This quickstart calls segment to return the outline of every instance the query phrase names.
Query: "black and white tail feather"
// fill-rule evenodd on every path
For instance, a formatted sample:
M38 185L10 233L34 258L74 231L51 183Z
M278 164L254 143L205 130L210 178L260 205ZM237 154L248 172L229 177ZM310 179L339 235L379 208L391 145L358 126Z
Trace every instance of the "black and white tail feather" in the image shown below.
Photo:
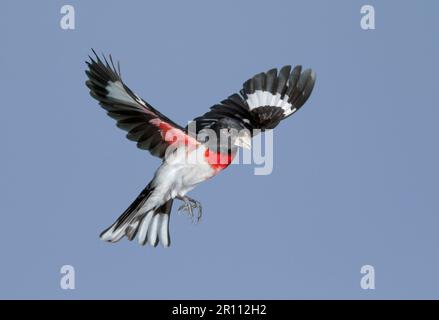
M112 242L116 242L120 240L125 236L131 241L137 236L139 244L143 245L148 244L155 247L159 242L165 247L170 247L169 221L173 200L169 200L157 209L153 208L146 212L142 211L145 205L154 189L149 183L134 201L118 219L108 228L101 233L100 238L105 241Z

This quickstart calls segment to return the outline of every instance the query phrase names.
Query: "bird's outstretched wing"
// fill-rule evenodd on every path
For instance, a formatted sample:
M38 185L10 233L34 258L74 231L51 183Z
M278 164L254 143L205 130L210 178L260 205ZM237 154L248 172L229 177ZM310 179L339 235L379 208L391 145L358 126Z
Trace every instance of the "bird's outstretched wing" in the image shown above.
M188 139L192 139L184 131L184 129L162 114L130 90L124 83L121 78L119 63L116 68L110 55L110 64L104 56L103 60L93 51L95 58L89 57L90 61L87 61L88 69L86 73L88 77L86 84L90 91L91 96L99 101L100 105L106 110L108 115L117 121L117 126L123 130L128 131L127 138L136 142L139 149L149 150L153 155L163 158L167 147L178 140L188 143Z
M197 132L205 128L210 126L220 118L229 117L234 118L240 121L252 132L257 133L254 129L266 130L267 129L272 129L278 125L280 121L290 116L303 106L309 97L313 89L316 77L315 72L309 69L302 72L302 67L299 65L292 70L291 66L284 66L278 73L277 69L272 69L267 72L258 74L245 82L242 89L239 94L236 93L230 96L219 104L215 105L206 113L202 116L195 118Z

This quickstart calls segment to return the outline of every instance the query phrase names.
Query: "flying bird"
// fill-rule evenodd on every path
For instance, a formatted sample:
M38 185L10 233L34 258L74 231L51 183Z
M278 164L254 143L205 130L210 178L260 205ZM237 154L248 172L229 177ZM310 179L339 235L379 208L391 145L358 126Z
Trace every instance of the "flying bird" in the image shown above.
M162 163L151 180L132 203L113 224L100 234L102 241L117 242L125 236L131 241L137 237L139 244L155 246L160 242L164 247L170 246L169 220L174 198L183 201L183 205L178 209L188 212L193 219L200 220L202 213L201 202L186 196L196 185L216 175L227 167L233 160L239 147L250 148L252 135L267 129L273 129L284 119L290 116L302 107L309 97L313 89L316 77L315 72L309 69L303 71L300 65L293 67L286 65L279 70L273 69L256 75L245 82L240 92L231 95L220 103L212 106L208 112L196 118L185 127L178 125L130 90L122 79L119 63L115 64L111 56L100 58L93 49L94 57L89 56L86 84L92 97L96 99L109 116L116 120L118 127L128 132L126 138L136 142L138 148L149 151L153 155L162 159ZM207 131L215 134L216 138L202 133ZM193 132L188 128L194 128Z

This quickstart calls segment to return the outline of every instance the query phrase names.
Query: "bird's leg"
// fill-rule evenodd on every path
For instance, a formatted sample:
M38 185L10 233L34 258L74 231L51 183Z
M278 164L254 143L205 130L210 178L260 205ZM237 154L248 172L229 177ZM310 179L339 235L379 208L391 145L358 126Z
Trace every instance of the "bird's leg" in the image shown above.
M192 220L194 223L198 223L200 220L202 216L202 207L200 202L196 200L186 196L177 196L176 198L180 200L184 201L184 204L178 208L179 213L182 210L187 211L190 216ZM194 215L194 209L198 209L197 220L195 220Z

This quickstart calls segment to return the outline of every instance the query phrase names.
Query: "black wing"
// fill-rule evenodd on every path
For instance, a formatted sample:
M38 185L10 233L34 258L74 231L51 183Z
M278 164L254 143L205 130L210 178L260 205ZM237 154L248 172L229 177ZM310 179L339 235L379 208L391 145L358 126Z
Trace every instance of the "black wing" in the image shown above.
M315 72L310 69L303 71L301 66L296 66L292 71L290 66L284 66L278 73L276 69L272 69L267 72L258 74L245 82L242 89L239 94L233 94L219 104L213 106L207 113L200 117L195 118L197 126L197 132L202 129L208 127L220 118L229 117L237 119L243 123L250 131L257 129L263 130L272 129L278 125L280 121L290 116L302 107L309 97L313 89L316 77Z
M100 105L106 110L108 115L117 121L117 126L123 130L128 131L127 138L137 142L137 146L141 149L148 150L154 155L163 158L166 149L171 143L175 141L175 136L185 136L184 129L162 114L130 90L124 83L121 78L119 63L116 69L110 54L110 64L105 57L101 60L93 50L95 58L89 57L91 61L87 61L88 69L86 73L88 77L86 84L90 91L91 96L99 101ZM166 135L172 129L172 135Z

